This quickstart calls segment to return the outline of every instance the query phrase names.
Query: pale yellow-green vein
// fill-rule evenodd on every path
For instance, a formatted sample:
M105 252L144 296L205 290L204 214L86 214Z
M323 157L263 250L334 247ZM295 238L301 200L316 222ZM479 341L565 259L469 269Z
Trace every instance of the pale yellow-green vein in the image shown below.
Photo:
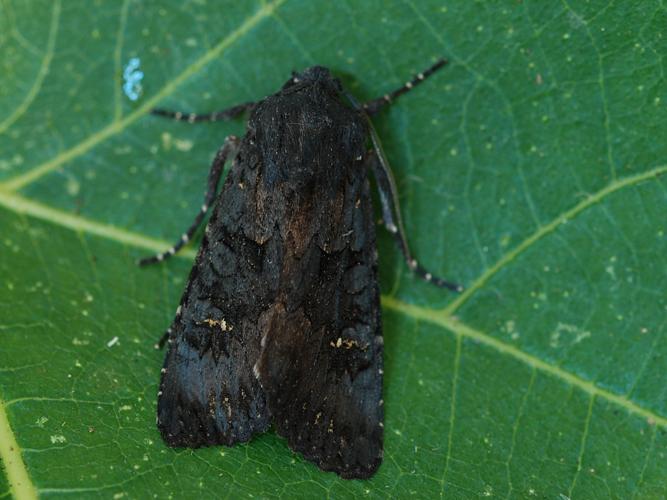
M50 67L54 54L61 10L61 0L56 0L53 4L51 19L51 23L46 47L39 70L31 87L21 102L16 107L13 112L0 123L0 135L4 132L23 115L30 106L38 94Z
M36 491L25 466L21 452L10 425L6 410L4 401L0 400L0 455L10 487L11 494L18 500L37 499Z
M530 248L538 241L555 230L561 225L572 219L589 207L600 202L608 196L622 189L659 176L667 172L667 165L663 165L633 176L629 176L612 182L604 188L589 196L573 207L558 216L547 224L540 227L531 235L525 239L510 251L504 255L483 273L461 294L442 310L445 315L452 316L475 292L479 290L493 277L521 254Z
M592 394L590 398L583 430L580 442L580 447L577 460L577 468L568 492L568 497L572 499L572 494L575 488L581 471L583 467L583 463L587 440L589 435L590 424L592 420L593 410L596 395Z
M643 407L625 397L596 386L595 384L523 351L516 347L470 327L443 312L420 307L402 302L392 297L382 296L382 305L388 309L394 310L413 318L430 322L446 329L453 333L473 340L494 349L502 354L513 358L545 374L549 375L575 387L590 395L606 400L623 408L630 413L644 418L649 422L654 423L663 427L667 427L667 418Z
M456 410L457 392L460 369L460 365L462 345L462 335L457 335L457 339L454 361L454 371L452 377L450 410L448 436L448 441L445 465L442 477L441 486L441 497L444 496L447 482L447 477L452 455L454 430ZM385 299L383 299L384 304Z
M0 190L0 205L14 212L24 214L79 232L88 233L131 246L145 249L153 253L161 252L173 245L173 243L148 237L106 224L99 223L74 214L59 210L25 198L17 194L6 192ZM184 248L177 255L191 260L195 255L195 250L191 248Z

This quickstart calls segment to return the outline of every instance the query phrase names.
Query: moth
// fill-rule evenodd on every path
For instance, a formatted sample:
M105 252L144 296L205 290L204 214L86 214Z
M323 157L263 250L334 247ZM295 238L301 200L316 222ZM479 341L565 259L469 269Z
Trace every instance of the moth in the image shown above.
M326 471L332 471L344 478L367 478L376 472L383 457L383 347L377 267L376 237L368 173L374 172L382 208L382 221L396 241L412 272L435 285L459 291L462 287L434 276L414 260L405 238L393 177L369 118L447 64L443 58L396 90L360 105L326 67L314 66L293 75L278 92L261 100L202 115L155 109L153 114L192 123L230 119L249 111L246 134L241 138L228 136L212 162L204 202L194 221L175 246L161 254L142 260L141 264L159 262L171 256L190 240L209 208L213 210L174 319L160 343L168 345L158 393L157 426L167 446L194 447L243 443L274 425L277 433L285 438L290 448ZM233 160L219 195L216 191L226 162Z

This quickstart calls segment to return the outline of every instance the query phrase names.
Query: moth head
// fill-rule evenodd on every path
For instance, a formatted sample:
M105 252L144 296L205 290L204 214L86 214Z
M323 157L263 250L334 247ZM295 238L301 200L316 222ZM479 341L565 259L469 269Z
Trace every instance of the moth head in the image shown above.
M312 66L299 73L295 72L292 73L292 78L285 84L284 88L288 88L292 86L301 86L311 84L318 84L338 93L342 91L342 86L338 79L333 76L328 68L321 66Z

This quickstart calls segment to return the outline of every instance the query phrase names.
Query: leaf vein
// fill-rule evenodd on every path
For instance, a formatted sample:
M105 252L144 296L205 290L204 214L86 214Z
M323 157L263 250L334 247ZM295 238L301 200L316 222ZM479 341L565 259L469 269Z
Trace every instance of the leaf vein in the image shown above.
M0 122L0 134L4 133L13 124L27 111L37 96L48 73L54 54L55 45L59 26L59 22L61 10L61 1L57 0L53 6L50 26L46 49L39 69L33 84L26 95L23 100L6 119Z
M462 335L457 334L457 339L454 363L454 372L452 376L452 382L448 438L448 443L445 466L443 473L442 482L441 498L445 496L445 488L450 461L452 454L452 446L453 432L455 421L455 416L458 380L460 367L460 363L462 343Z
M12 193L0 191L0 205L16 213L23 214L39 219L79 232L84 232L105 238L110 240L156 252L162 251L170 246L170 242L148 237L110 225L87 219L83 217L59 210ZM193 259L196 253L193 248L184 248L176 256L189 259Z
M36 499L37 495L33 484L28 473L22 457L22 452L17 443L9 422L4 401L0 398L0 459L4 465L6 476L10 485L10 489L16 499Z
M568 497L572 499L572 494L575 487L582 468L583 459L586 447L586 444L589 433L590 423L592 419L593 406L594 404L596 395L592 394L590 398L581 439L579 454L577 460L577 469L568 492Z
M508 486L508 490L506 498L511 498L513 487L511 469L511 465L516 444L516 439L518 432L520 422L523 416L528 398L532 392L536 376L536 369L533 367L527 389L525 391L520 403L517 416L513 425L512 432L511 445L506 462L506 470Z
M645 172L613 181L604 188L589 196L568 210L557 216L550 222L541 226L532 234L525 239L510 251L502 256L494 265L488 268L459 296L441 311L445 316L452 316L473 294L481 289L489 280L545 236L553 232L563 224L573 219L590 207L600 202L612 194L624 188L638 184L644 181L658 177L667 172L667 165L661 165Z
M473 340L479 343L496 350L502 354L518 360L539 371L550 375L586 393L603 399L623 408L630 413L645 418L647 422L667 428L667 417L659 414L636 403L628 398L597 386L592 382L555 365L549 363L512 345L497 339L488 334L475 329L440 311L436 311L400 301L392 297L382 295L382 303L386 308L397 311L416 319L424 320L448 330L455 335L459 335Z

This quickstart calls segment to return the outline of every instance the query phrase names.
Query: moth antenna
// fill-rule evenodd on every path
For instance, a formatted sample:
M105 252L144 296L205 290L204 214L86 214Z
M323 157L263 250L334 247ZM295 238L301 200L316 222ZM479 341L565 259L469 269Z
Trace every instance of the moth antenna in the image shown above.
M213 122L233 119L255 106L256 102L248 102L237 105L221 110L204 114L199 114L186 112L166 110L161 108L156 108L151 111L152 115L160 116L178 121L184 121L189 123L206 122Z
M425 70L413 76L413 78L400 87L391 92L386 94L381 97L368 101L362 105L367 114L374 115L387 105L391 103L400 96L408 92L420 84L440 69L448 64L448 59L442 58Z
M199 226L214 200L220 178L224 169L224 165L230 156L235 156L238 150L240 142L236 136L228 136L223 145L218 151L212 163L208 178L208 188L202 205L193 222L187 230L173 246L166 251L150 257L139 259L138 264L142 266L163 261L172 256L186 244L190 241Z

